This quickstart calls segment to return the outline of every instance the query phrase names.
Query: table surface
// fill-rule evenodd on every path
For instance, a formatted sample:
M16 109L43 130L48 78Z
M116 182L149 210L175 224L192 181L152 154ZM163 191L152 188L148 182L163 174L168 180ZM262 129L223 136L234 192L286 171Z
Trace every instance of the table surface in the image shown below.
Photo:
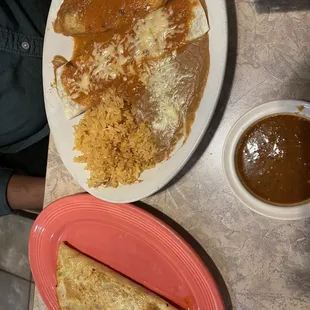
M223 174L221 156L224 140L229 130L237 119L251 108L267 101L286 98L310 100L310 1L268 0L229 0L229 21L230 37L228 67L221 99L211 125L201 144L187 165L165 190L143 201L149 205L163 212L187 230L202 246L217 267L227 287L230 298L225 296L227 309L231 308L243 310L284 309L293 310L310 309L310 220L288 221L284 222L266 218L254 213L242 205L231 192ZM51 138L49 150L45 198L45 205L59 198L83 191L72 178L62 163ZM37 291L34 296L34 310L46 309Z

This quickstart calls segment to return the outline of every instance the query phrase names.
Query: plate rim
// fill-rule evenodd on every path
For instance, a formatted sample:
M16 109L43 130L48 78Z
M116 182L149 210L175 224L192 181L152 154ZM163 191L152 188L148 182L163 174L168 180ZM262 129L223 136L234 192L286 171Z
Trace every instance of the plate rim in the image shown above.
M214 115L222 89L225 76L228 54L228 26L227 5L225 0L216 0L223 11L223 15L221 17L223 20L223 26L224 35L221 39L221 45L223 52L223 59L220 60L221 66L217 83L217 89L214 96L214 102L212 106L209 110L209 115L205 118L205 122L201 131L196 136L195 141L187 153L173 170L171 174L160 183L155 186L151 185L151 190L146 189L139 193L132 195L134 197L127 198L123 198L121 192L117 192L110 197L112 194L106 194L102 191L88 187L84 179L83 182L80 177L73 170L75 169L69 167L63 157L58 139L54 138L54 142L60 157L66 168L80 186L92 195L100 199L114 203L129 203L137 201L150 196L157 192L168 184L181 170L193 155L207 131ZM52 136L54 130L52 112L50 115L47 96L48 90L48 82L45 73L45 60L47 45L46 43L49 37L47 34L50 30L50 26L51 12L49 12L48 22L46 28L44 40L43 55L43 65L42 67L43 75L44 95L47 118L50 125ZM206 91L210 76L210 71L199 107L202 105L203 98L207 92ZM210 69L212 65L212 56L209 46L210 58ZM208 2L212 2L212 0L202 0L205 1L208 9ZM208 19L213 12L208 11ZM49 11L51 11L52 5L55 0L53 0ZM135 186L135 184L125 186L128 187ZM194 125L197 118L197 115L193 124ZM209 33L212 32L212 26ZM147 171L157 168L155 167ZM171 159L168 157L167 161ZM119 190L122 187L118 187Z

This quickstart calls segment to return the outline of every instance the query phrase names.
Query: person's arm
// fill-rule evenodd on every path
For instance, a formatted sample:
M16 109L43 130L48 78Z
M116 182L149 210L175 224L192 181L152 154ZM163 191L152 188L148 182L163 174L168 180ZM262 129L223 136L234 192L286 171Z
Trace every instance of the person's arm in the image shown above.
M43 205L45 179L41 178L26 176L16 175L13 170L5 168L0 168L0 215L6 215L11 213L11 209L30 209L34 210L38 209L42 209Z
M7 187L6 195L9 206L13 209L32 209L30 210L42 209L44 196L45 180L44 178L27 176L17 175L12 175L9 180Z

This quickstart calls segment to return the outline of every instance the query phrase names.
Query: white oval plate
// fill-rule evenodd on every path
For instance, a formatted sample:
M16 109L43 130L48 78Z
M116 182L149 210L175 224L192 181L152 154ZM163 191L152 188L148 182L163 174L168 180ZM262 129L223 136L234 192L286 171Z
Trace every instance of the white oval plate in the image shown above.
M235 152L238 141L245 130L252 124L260 119L269 115L280 113L295 113L310 118L310 104L306 102L297 100L278 100L260 105L251 110L244 115L234 124L227 137L224 145L223 154L223 169L230 186L235 195L242 203L256 213L275 219L284 220L295 220L310 217L310 202L295 206L277 206L266 203L258 199L249 192L242 184L237 174L235 167ZM299 111L298 106L304 106L303 110Z
M156 192L170 181L182 168L193 153L203 136L210 122L216 106L222 85L226 66L228 34L227 27L227 14L225 0L206 0L208 11L208 17L210 25L209 39L210 41L210 70L208 79L201 103L196 113L196 117L190 134L185 144L174 152L170 159L159 164L155 168L145 171L141 176L142 182L126 186L120 186L117 188L89 188L86 182L90 173L84 170L84 165L72 162L74 157L79 154L72 150L74 141L73 125L77 124L80 118L76 118L70 121L66 119L56 89L51 86L54 81L54 74L51 62L55 55L61 55L70 59L73 49L72 39L58 34L54 33L52 23L55 19L59 8L63 0L53 0L51 6L47 23L44 45L43 62L43 76L44 92L46 111L49 124L56 146L62 160L69 171L72 175L83 188L91 194L101 199L112 202L131 202L136 201L151 195Z

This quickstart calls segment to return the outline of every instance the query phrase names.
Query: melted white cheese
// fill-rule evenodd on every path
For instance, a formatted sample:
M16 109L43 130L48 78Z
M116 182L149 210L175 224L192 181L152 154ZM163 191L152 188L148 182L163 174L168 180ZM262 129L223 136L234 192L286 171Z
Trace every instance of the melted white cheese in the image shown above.
M89 93L90 81L90 75L88 73L84 73L79 81L76 82L77 88L78 91L87 95Z
M134 37L129 40L133 45L133 58L138 62L147 57L158 57L163 54L167 46L167 38L173 35L176 31L177 26L169 26L169 13L162 8L161 8L149 14L143 19L137 21L133 28L135 34Z
M120 40L116 37L116 42L112 41L106 48L102 48L102 44L94 43L94 49L92 54L94 59L93 62L91 74L97 78L106 80L110 78L114 79L121 75L125 73L124 69L124 65L128 62L129 58L123 55L124 49L122 45L117 40Z
M183 115L182 109L186 103L186 99L180 90L180 81L187 76L181 73L178 68L178 63L174 60L175 56L173 55L164 59L155 61L151 65L151 73L148 78L146 84L148 90L150 94L150 104L156 107L157 115L152 123L152 127L154 131L165 132L166 136L172 137L182 121Z

